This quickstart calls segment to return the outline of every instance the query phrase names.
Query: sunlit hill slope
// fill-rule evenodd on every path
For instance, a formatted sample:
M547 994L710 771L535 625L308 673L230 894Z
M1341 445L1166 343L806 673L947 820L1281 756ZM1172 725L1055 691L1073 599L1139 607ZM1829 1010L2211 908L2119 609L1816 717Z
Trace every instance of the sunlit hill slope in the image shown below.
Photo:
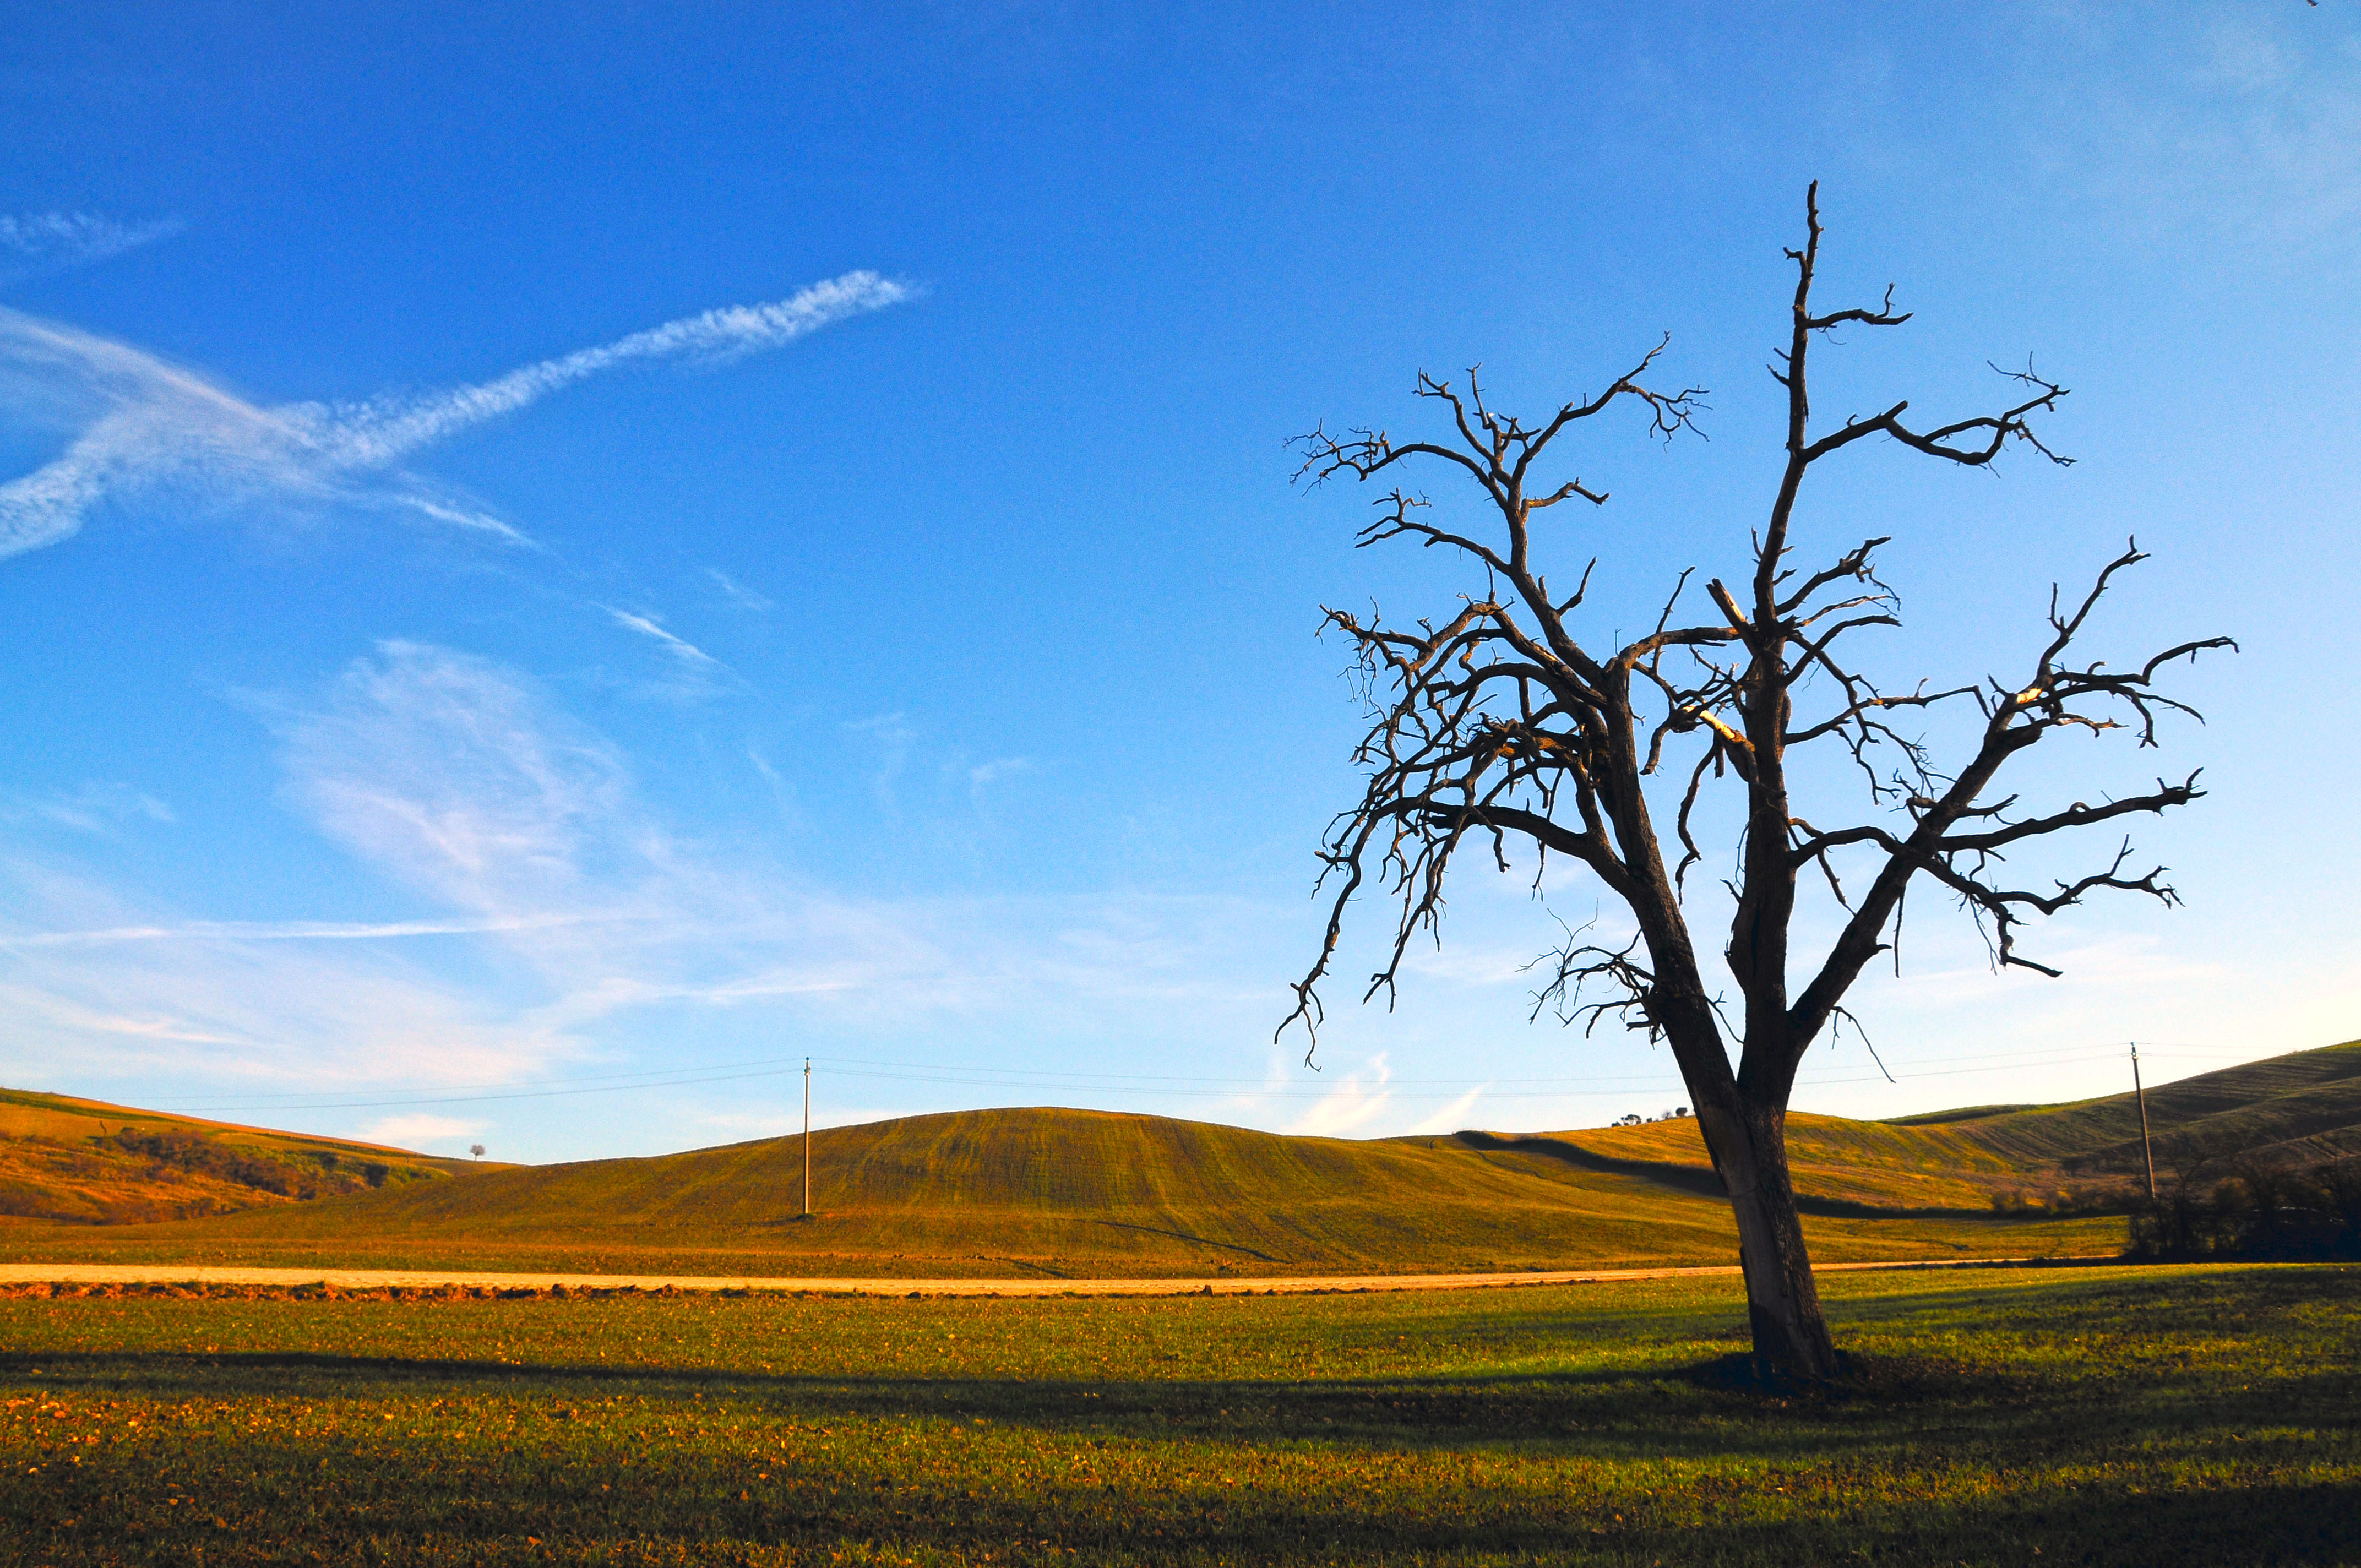
M1795 1113L1786 1124L1792 1170L1799 1192L1833 1212L1848 1202L1880 1208L1935 1208L2128 1201L2145 1187L2139 1113L2134 1094L2051 1105L1971 1107L1874 1123ZM2147 1113L2158 1179L2218 1178L2242 1160L2304 1166L2361 1156L2361 1042L2349 1042L2198 1075L2147 1091ZM1709 1164L1693 1122L1546 1134L1545 1139L1604 1168L1646 1171L1666 1180L1710 1181Z
M517 1168L172 1224L89 1229L43 1241L17 1231L1 1242L21 1256L717 1273L917 1275L1263 1274L1727 1262L1735 1245L1726 1203L1644 1175L1590 1169L1541 1151L1490 1148L1457 1136L1364 1141L1288 1136L1165 1118L1059 1109L1018 1109L930 1115L818 1132L812 1138L815 1219L800 1219L802 1159L797 1139L773 1139L662 1157ZM2067 1235L2052 1222L1999 1220L1985 1218L1815 1219L1815 1234L1828 1257L2105 1250L2120 1244L2121 1221Z
M1557 1267L1729 1261L1735 1238L1693 1121L1530 1135L1479 1133L1367 1141L1297 1137L1149 1116L1044 1108L947 1113L819 1131L811 1141L814 1218L800 1218L803 1153L794 1137L653 1157L492 1169L410 1157L419 1174L339 1194L161 1224L18 1224L0 1234L10 1255L55 1257L813 1275L1196 1274ZM1826 1260L2111 1252L2121 1247L2138 1130L2126 1096L2056 1107L1981 1109L1885 1124L1796 1114L1789 1136L1816 1255ZM2204 1075L2150 1094L2160 1159L2360 1150L2361 1043ZM288 1139L337 1153L357 1146ZM2114 1201L2118 1213L2071 1212Z
M93 1225L194 1217L405 1186L466 1170L467 1164L373 1145L247 1127L54 1095L0 1090L0 1224L10 1219Z

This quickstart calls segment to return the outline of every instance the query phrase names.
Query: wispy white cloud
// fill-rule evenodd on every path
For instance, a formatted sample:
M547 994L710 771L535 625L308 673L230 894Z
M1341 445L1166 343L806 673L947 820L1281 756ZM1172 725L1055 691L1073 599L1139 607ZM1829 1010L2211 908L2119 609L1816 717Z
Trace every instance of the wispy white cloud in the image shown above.
M919 733L901 710L863 719L846 721L843 728L849 732L865 737L873 756L872 790L879 804L890 811L898 807L897 788Z
M411 1113L383 1119L368 1126L358 1136L364 1141L401 1147L412 1147L428 1143L455 1141L486 1130L491 1124L429 1113Z
M327 835L400 883L472 922L540 975L549 990L535 1027L566 1031L628 1009L677 1003L726 1008L785 998L825 1002L841 1014L914 1017L946 1011L1039 1004L1051 995L1088 1008L1112 997L1208 996L1192 956L1210 932L1235 928L1235 911L1189 916L1206 929L1183 936L1170 916L1145 916L1117 902L1040 901L1019 911L1007 900L897 902L849 898L811 885L785 870L679 839L639 796L625 762L608 742L563 713L517 672L446 650L395 641L351 668L320 698L289 704L269 715L283 739L291 799Z
M1393 1094L1387 1086L1393 1076L1385 1052L1371 1057L1363 1069L1346 1075L1286 1129L1297 1135L1345 1136L1384 1117L1393 1103Z
M322 700L269 715L283 735L291 796L320 828L362 857L450 905L497 920L528 919L558 911L578 916L608 914L585 864L595 858L629 864L631 846L610 841L630 792L622 759L602 738L564 718L519 675L489 663L431 646L389 641L375 657L351 665Z
M94 929L0 935L0 948L93 947L135 942L381 941L423 937L495 934L523 931L574 922L573 916L553 916L533 919L421 920L391 922L258 921L192 921L168 925L125 926Z
M55 791L40 795L0 798L0 823L42 822L93 834L104 834L120 824L137 819L169 825L177 819L170 806L147 793L122 783L90 783L71 791Z
M1022 775L1034 771L1035 765L1031 759L1020 756L991 760L970 768L968 775L971 786L980 790L1002 780Z
M1137 896L848 896L744 850L680 836L642 795L622 755L516 670L438 647L392 641L317 689L252 705L279 738L288 805L422 911L418 918L242 922L191 919L0 852L0 1082L47 1081L65 1073L88 1093L112 1080L202 1085L213 1099L285 1087L488 1085L643 1053L656 1038L670 1060L784 1034L851 1040L1146 1037L1160 1030L1195 1048L1226 1038L1257 1051L1282 993L1238 974L1236 953L1268 951L1264 922L1298 916L1235 901ZM688 1110L646 1137L681 1136L697 1124ZM1351 1107L1334 1101L1321 1124L1342 1128Z
M579 1055L582 1046L522 1015L492 987L455 983L413 961L400 943L271 940L275 929L225 924L207 930L126 899L85 875L16 854L0 860L0 1068L5 1081L23 1083L67 1073L87 1085L119 1077L202 1082L214 1091L243 1086L493 1080Z
M756 744L750 742L744 750L749 763L767 786L780 817L792 825L801 825L803 813L794 787Z
M624 1011L674 1003L725 1007L763 1000L864 992L942 964L934 945L885 913L848 905L750 865L728 862L679 841L639 798L622 758L601 738L568 718L516 672L443 649L395 642L351 668L322 699L278 712L291 797L320 828L366 861L440 905L493 927L506 949L539 975L545 998L533 1013L533 1029L566 1033Z
M766 613L775 607L774 600L744 586L727 574L710 566L702 569L705 575L718 586L725 597L741 607L757 613Z
M719 668L719 662L700 649L667 630L655 619L608 606L599 605L617 625L658 641L667 652L686 664L702 669Z
M1409 1129L1411 1135L1443 1135L1460 1131L1472 1125L1470 1117L1476 1104L1492 1086L1488 1081L1476 1086L1438 1112Z
M840 320L903 302L912 295L909 287L864 269L809 286L785 301L717 309L628 335L616 341L527 366L487 382L415 397L390 397L356 404L300 404L289 412L317 430L324 445L355 466L383 467L411 452L460 430L524 408L556 390L631 362L683 357L721 361L780 346Z
M913 291L906 285L862 270L814 285L782 302L712 311L521 368L489 381L423 395L390 396L357 403L303 402L263 409L191 371L80 330L0 309L0 399L43 410L79 409L82 416L66 452L47 466L0 486L0 559L71 538L101 506L149 504L165 499L219 510L266 500L302 507L336 503L391 507L434 521L522 541L511 527L395 468L401 458L461 430L522 410L551 393L612 368L663 359L723 360L783 345L832 323L903 302Z
M180 233L183 225L177 218L129 223L83 212L0 214L0 278L21 277L93 264Z
M2085 4L2032 6L2015 35L2024 80L2015 99L2031 159L2048 180L2145 231L2206 228L2287 246L2346 233L2361 215L2361 49L2321 11L2297 6L2165 6L2136 9Z

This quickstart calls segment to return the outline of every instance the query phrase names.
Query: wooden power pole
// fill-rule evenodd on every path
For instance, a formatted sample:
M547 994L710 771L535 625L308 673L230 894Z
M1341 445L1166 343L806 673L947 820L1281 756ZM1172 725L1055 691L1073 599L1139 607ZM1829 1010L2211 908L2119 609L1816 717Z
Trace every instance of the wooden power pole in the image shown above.
M807 1058L804 1069L803 1190L802 1218L808 1219L811 1213L810 1198L810 1118L811 1067L810 1058ZM2153 1196L2153 1180L2151 1173L2151 1193Z
M2157 1202L2158 1197L2149 1125L2138 1064L2136 1045L2135 1041L2129 1047L2141 1127L2144 1157L2146 1167L2147 1192L2152 1205Z

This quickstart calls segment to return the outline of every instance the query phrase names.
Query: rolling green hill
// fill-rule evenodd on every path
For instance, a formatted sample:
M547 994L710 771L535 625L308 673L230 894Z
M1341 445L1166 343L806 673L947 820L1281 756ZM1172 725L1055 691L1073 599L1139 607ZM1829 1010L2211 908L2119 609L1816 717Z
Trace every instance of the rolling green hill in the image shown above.
M2361 1154L2361 1041L2287 1055L2183 1080L2147 1091L2147 1111L2159 1175L2240 1157L2307 1165ZM1952 1124L2000 1156L2030 1164L2049 1160L2069 1173L2130 1173L2141 1168L2138 1113L2131 1093L2079 1102L2015 1109Z
M947 1113L824 1130L812 1136L815 1218L799 1217L803 1153L798 1139L770 1139L648 1158L497 1168L207 1124L184 1124L219 1146L349 1176L356 1157L388 1168L383 1183L170 1223L15 1225L0 1231L0 1256L33 1258L814 1276L1187 1275L1574 1267L1729 1261L1735 1236L1693 1120L1539 1135L1466 1134L1375 1140L1294 1137L1150 1116L1039 1108ZM1795 1113L1788 1137L1817 1255L1826 1260L2109 1252L2123 1245L2121 1216L2069 1214L2098 1199L2128 1201L2137 1155L2137 1118L2127 1095L2059 1106L1984 1108L1880 1124ZM2275 1058L2168 1085L2149 1094L2161 1165L2248 1149L2277 1159L2361 1148L2361 1043ZM144 1116L117 1108L16 1095L0 1104L82 1118Z
M2013 1200L2046 1207L2064 1192L2097 1199L2126 1199L2144 1185L2138 1109L2132 1092L2056 1105L1977 1107L1870 1123L1793 1113L1786 1124L1791 1163L1799 1195L1833 1206L1974 1208ZM2223 1174L2234 1159L2308 1165L2361 1155L2361 1042L2349 1042L2197 1075L2147 1091L2147 1110L2158 1178ZM1517 1146L1555 1144L1603 1168L1622 1169L1672 1182L1709 1175L1709 1163L1693 1121L1548 1134Z
M1288 1136L1155 1117L1052 1109L951 1113L818 1132L812 1140L816 1219L798 1218L802 1161L797 1139L772 1139L664 1157L516 1168L174 1224L126 1226L44 1240L18 1232L5 1239L8 1256L87 1259L826 1276L1193 1275L1508 1269L1728 1262L1735 1237L1724 1201L1642 1175L1588 1169L1546 1153L1484 1146L1480 1136L1359 1141ZM2001 1219L1986 1209L1981 1217L1815 1218L1812 1232L1823 1257L1945 1257L2113 1250L2121 1245L2121 1220Z
M15 1221L99 1226L196 1217L410 1185L466 1170L467 1164L373 1145L266 1130L49 1094L0 1090L0 1236Z

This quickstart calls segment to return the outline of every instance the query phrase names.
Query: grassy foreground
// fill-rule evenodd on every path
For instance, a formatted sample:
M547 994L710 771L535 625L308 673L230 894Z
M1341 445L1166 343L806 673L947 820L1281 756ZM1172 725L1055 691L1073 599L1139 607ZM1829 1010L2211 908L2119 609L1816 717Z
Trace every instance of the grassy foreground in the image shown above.
M2361 1552L2361 1267L2279 1266L1838 1276L1824 1282L1841 1340L1871 1372L1869 1391L1844 1398L1787 1398L1729 1384L1710 1368L1741 1344L1736 1288L1721 1279L1408 1296L1021 1300L721 1297L229 1299L141 1294L0 1301L0 1561L902 1563L2353 1563Z

